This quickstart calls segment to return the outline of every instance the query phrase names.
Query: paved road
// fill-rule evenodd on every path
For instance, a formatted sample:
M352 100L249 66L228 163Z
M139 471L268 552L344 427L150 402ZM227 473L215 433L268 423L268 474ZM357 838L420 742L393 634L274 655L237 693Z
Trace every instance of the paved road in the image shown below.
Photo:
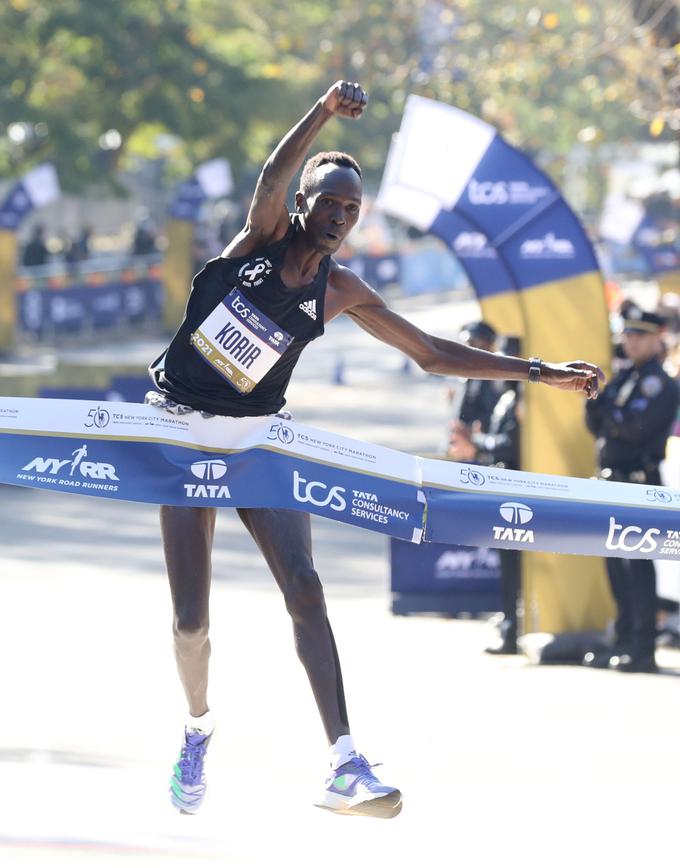
M480 653L490 635L485 623L427 618L394 618L388 613L386 540L378 535L329 521L315 520L316 563L327 587L331 614L344 665L352 723L360 747L372 761L383 761L382 779L398 783L405 793L405 811L391 822L331 816L310 806L325 774L326 750L314 704L292 646L289 625L280 599L253 546L230 510L220 513L212 605L213 639L212 702L218 723L209 763L210 793L201 816L176 816L166 800L166 779L179 746L183 706L170 651L170 609L159 549L155 508L5 487L0 493L0 574L4 684L0 724L0 866L158 866L221 865L249 868L392 865L417 866L569 866L674 864L677 859L680 693L678 652L662 652L666 676L627 676L562 667L531 667L522 659L490 659ZM290 397L299 420L400 448L430 453L439 445L445 414L441 382L418 374L401 375L402 357L342 325L330 331L326 348L313 346ZM342 344L349 388L331 383ZM440 310L414 314L424 322L447 319ZM447 314L452 324L470 314L453 307Z

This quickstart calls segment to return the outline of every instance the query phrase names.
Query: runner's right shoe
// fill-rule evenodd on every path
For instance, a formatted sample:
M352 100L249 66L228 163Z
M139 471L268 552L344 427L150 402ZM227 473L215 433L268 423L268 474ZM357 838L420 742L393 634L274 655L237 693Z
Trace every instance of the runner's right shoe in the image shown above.
M318 807L341 814L377 817L387 819L396 817L402 809L402 793L396 788L382 784L372 771L373 767L363 755L353 756L350 760L331 772L321 798L314 804Z
M198 730L185 728L184 741L178 760L173 769L173 775L170 781L170 795L172 803L181 813L190 814L196 813L204 801L206 790L206 783L204 769L205 756L212 734L206 734Z

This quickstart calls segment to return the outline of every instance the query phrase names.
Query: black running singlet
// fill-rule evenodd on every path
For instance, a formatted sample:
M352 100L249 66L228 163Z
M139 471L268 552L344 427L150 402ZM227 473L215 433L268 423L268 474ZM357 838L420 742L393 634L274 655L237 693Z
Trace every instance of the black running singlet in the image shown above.
M279 277L286 250L300 225L298 215L292 215L290 227L283 239L246 256L211 259L193 281L184 320L165 353L151 368L155 384L176 401L215 414L233 416L256 416L277 413L285 403L285 391L301 352L309 342L323 334L325 293L331 257L325 256L313 281L300 289L288 289Z

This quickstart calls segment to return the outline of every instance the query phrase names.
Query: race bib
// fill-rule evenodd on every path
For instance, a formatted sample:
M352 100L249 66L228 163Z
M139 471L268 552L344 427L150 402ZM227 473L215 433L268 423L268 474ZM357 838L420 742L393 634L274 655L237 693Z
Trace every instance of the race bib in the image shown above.
M191 344L204 360L241 394L249 393L282 356L294 338L282 329L252 304L238 289L233 289L201 324L191 336Z

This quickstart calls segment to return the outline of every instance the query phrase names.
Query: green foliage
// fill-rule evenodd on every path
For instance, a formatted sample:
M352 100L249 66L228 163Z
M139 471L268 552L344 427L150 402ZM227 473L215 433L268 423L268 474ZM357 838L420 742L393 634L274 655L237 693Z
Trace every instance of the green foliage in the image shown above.
M643 134L648 126L628 110L636 98L640 57L636 44L615 37L630 31L630 22L620 0L426 0L337 0L332 4L316 0L285 4L275 0L121 0L106 3L83 0L6 0L0 7L0 175L15 175L39 160L54 160L65 188L77 189L139 158L166 158L171 175L185 175L196 162L223 154L230 159L237 178L251 176L283 132L338 78L358 79L369 91L372 103L362 121L330 123L320 138L319 147L341 147L357 154L370 181L379 179L391 136L398 126L407 94L415 93L450 102L497 125L515 144L564 156L576 141L614 141ZM49 131L18 144L6 136L9 126L20 122ZM100 136L112 129L120 132L121 149L101 150Z

